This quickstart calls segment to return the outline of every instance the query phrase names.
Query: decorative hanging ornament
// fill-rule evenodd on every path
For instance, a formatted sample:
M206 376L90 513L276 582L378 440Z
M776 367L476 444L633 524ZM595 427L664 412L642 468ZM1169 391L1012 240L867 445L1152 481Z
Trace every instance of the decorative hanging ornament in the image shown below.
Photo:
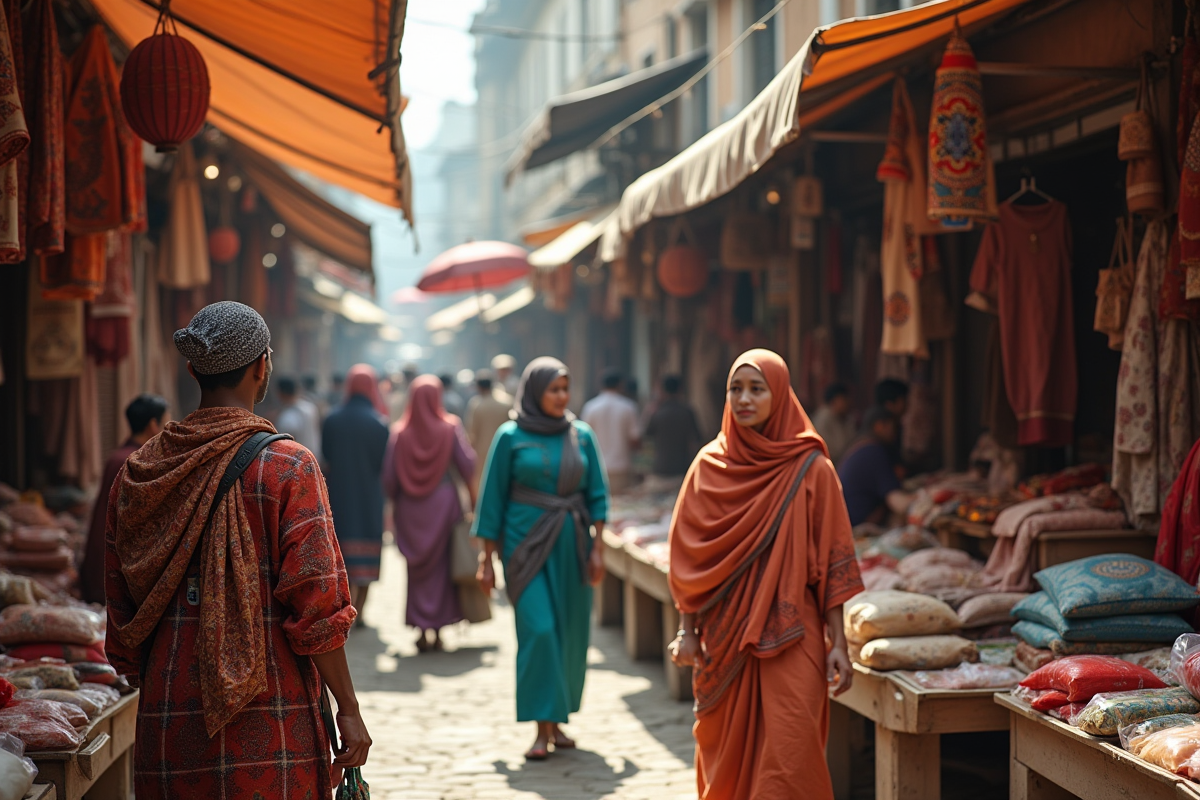
M212 260L217 263L230 263L239 255L241 245L240 236L237 230L231 226L224 225L215 228L210 232L208 240L209 254Z
M675 297L684 298L695 296L707 287L709 278L708 259L704 251L691 245L679 244L665 249L658 260L657 269L658 282L667 293Z
M993 215L989 207L989 171L986 129L982 96L982 80L973 51L961 33L957 21L936 74L929 132L928 185L928 216L932 219L940 219L945 227L968 227L972 218L988 218Z
M131 51L123 69L120 90L125 116L131 128L143 139L155 145L157 152L175 152L181 143L190 139L202 128L209 105L210 84L206 65L198 49L189 41L178 35L176 24L169 10L170 0L163 1L153 35L142 41Z

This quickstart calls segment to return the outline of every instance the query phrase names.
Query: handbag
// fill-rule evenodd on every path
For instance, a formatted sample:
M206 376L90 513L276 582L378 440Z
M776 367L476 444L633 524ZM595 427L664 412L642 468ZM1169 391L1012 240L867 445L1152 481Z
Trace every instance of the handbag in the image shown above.
M1154 97L1150 91L1146 64L1144 60L1141 64L1140 79L1136 97L1135 110L1124 115L1119 122L1118 159L1125 161L1150 157L1156 150L1154 138L1154 126L1151 105Z
M471 582L459 584L457 588L462 613L467 622L474 624L485 622L492 618L490 599L476 579Z
M334 800L370 800L369 785L363 778L359 767L344 769L342 780L337 789ZM338 736L328 695L328 689L322 681L320 693L320 711L330 744L336 749Z
M1128 316L1135 276L1132 255L1131 225L1127 224L1125 219L1119 218L1117 222L1117 231L1108 269L1100 269L1096 293L1097 301L1094 319L1094 330L1109 335L1111 348L1120 349Z
M479 565L478 551L470 540L470 523L464 519L456 523L452 532L451 555L451 577L453 582L460 585L476 582Z

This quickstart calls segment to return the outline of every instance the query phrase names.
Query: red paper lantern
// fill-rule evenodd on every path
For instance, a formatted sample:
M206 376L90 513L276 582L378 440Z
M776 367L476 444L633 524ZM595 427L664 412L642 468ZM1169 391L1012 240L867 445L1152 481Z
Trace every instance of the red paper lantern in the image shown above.
M240 235L235 228L228 226L222 226L214 229L209 233L208 246L210 258L217 263L228 263L233 261L240 251Z
M687 245L675 245L665 250L659 258L657 266L657 275L659 283L667 293L680 298L692 297L705 289L708 283L708 258L704 252L698 248Z
M194 136L203 125L209 105L210 85L206 65L198 49L174 30L174 21L167 15L165 3L153 35L139 43L130 53L122 72L120 89L124 114L131 128L143 139L155 145L158 152L175 152L180 144Z

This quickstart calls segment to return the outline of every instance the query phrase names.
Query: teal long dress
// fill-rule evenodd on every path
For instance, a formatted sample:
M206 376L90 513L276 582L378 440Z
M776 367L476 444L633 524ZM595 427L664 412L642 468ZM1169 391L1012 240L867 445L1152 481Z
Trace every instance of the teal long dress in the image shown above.
M569 516L545 565L521 595L515 609L517 639L517 721L567 722L568 714L579 711L583 690L590 633L592 589L580 572L573 521ZM542 509L509 500L510 486L517 482L543 492L556 493L563 435L543 435L522 431L512 420L499 427L488 456L472 535L502 543L500 551L504 565L541 515ZM594 521L605 521L608 511L608 488L594 433L586 423L575 421L585 473L580 487Z

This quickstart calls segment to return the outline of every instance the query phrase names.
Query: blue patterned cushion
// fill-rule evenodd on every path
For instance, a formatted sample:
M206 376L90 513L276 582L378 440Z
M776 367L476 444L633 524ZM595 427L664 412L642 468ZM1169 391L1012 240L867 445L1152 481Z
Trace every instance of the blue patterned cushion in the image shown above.
M1174 573L1146 559L1126 554L1111 554L1090 557L1051 567L1036 573L1034 577L1066 619L1102 617L1143 613L1159 613L1185 610L1200 604L1200 592Z
M1054 630L1038 623L1023 620L1015 623L1012 630L1014 635L1033 647L1044 650L1050 649L1051 643L1061 638Z
M1066 641L1079 642L1142 642L1171 643L1180 635L1194 630L1187 622L1176 614L1138 614L1069 620L1064 618L1046 592L1038 592L1019 602L1013 609L1013 614L1019 619L1035 623L1055 631Z

